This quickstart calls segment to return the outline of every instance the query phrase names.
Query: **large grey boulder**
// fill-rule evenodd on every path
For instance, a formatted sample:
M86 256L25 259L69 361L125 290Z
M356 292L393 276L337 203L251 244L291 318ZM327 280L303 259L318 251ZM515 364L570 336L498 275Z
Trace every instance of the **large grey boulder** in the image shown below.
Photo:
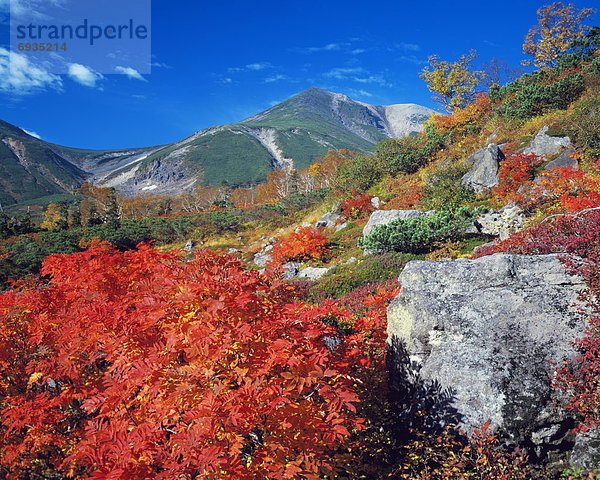
M548 157L562 152L572 146L569 137L554 137L547 135L548 126L544 126L536 135L532 140L528 146L523 149L523 153L528 154L534 154L548 158Z
M477 230L481 233L489 235L497 236L502 240L506 239L509 235L522 229L525 225L525 214L522 208L516 205L509 204L498 211L494 210L478 217L475 223Z
M574 169L578 169L578 160L571 157L571 154L575 152L575 147L570 147L562 152L558 157L548 163L544 168L544 170L550 170L554 168L561 167L570 167Z
M480 427L487 421L508 443L528 446L535 457L546 458L572 447L575 438L571 431L576 422L567 412L558 407L563 400L561 391L549 385L554 366L577 355L571 342L584 334L586 323L577 306L578 291L583 287L582 280L567 273L557 255L526 256L507 254L496 254L474 260L468 259L409 262L400 276L401 292L388 309L388 341L392 347L391 358L405 367L393 369L392 377L413 372L404 379L396 378L395 383L414 382L438 385L446 406L444 413L449 421L457 421L466 432Z
M430 211L426 212L417 210L376 210L371 215L363 230L363 236L366 236L372 232L376 227L387 224L398 219L406 219L432 215L436 212Z
M500 162L506 158L497 144L491 144L486 147L478 151L469 157L466 162L466 166L471 166L471 169L462 177L462 184L468 186L478 193L482 192L498 184L498 174Z

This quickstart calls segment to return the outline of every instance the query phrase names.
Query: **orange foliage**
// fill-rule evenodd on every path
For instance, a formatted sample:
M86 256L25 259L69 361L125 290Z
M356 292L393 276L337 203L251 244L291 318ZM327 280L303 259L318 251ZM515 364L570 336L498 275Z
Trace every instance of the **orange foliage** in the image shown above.
M241 262L226 254L204 250L189 262L177 253L163 253L147 246L123 253L97 243L83 253L49 256L41 271L51 279L47 285L22 282L17 289L0 294L0 394L1 464L9 470L7 479L18 479L40 457L76 478L111 479L165 479L186 478L251 480L258 478L318 480L331 463L329 452L362 423L353 414L357 397L352 388L353 379L347 363L326 342L339 334L320 321L329 311L289 300L285 289L255 272L245 271Z
M357 219L362 217L371 213L375 208L372 202L373 197L366 193L361 195L355 189L352 195L341 202L340 211L349 219Z
M385 204L387 209L410 209L418 207L423 197L421 180L417 177L413 176L406 176L393 179L388 181L387 190L388 190L394 193L394 198Z
M435 115L433 119L436 129L443 130L451 130L459 128L463 128L469 126L474 125L480 120L482 115L491 109L491 104L488 96L484 93L479 93L476 97L475 101L462 108L456 108L451 115Z
M271 251L272 262L277 265L292 261L298 261L298 262L321 258L329 252L327 236L321 230L314 227L303 227L278 240Z
M507 201L519 201L522 197L516 192L521 189L532 186L535 172L535 168L543 162L543 158L533 154L511 153L501 162L498 176L500 181L492 190L496 203L504 203Z

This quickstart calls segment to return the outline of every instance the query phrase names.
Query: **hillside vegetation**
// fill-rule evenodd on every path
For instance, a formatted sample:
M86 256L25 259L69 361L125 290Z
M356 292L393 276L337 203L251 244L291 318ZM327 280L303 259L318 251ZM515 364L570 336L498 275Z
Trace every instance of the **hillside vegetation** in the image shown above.
M472 433L430 421L435 406L407 385L394 388L386 341L387 307L399 292L397 277L409 261L484 257L499 252L533 255L556 253L577 256L567 267L587 283L582 295L590 328L577 344L580 356L568 364L556 366L554 386L564 390L566 407L579 422L572 428L597 436L600 420L600 28L584 29L538 70L478 92L469 74L456 96L447 84L449 68L470 71L473 55L443 65L436 56L429 66L428 86L446 99L450 112L431 116L421 133L398 140L382 138L368 153L360 142L339 145L311 163L313 152L301 139L305 133L297 118L276 107L268 112L283 140L289 128L299 129L285 149L309 155L294 167L270 171L268 161L245 136L229 154L246 152L257 162L213 164L193 155L186 161L202 163L207 179L221 179L211 168L227 167L232 185L248 176L267 179L258 186L205 185L175 197L149 195L126 198L111 188L84 184L75 203L53 202L35 216L0 214L0 278L5 284L0 299L0 476L11 479L45 478L50 479L297 479L546 480L598 478L598 468L570 468L563 460L538 454L531 445L518 445L485 423ZM511 222L486 230L484 216L505 213ZM230 148L218 142L217 132L206 148ZM245 126L262 127L261 117L251 117ZM333 127L323 124L319 131L325 138ZM547 49L533 49L538 63ZM560 146L551 153L541 152L547 145ZM372 219L378 216L388 219L377 226Z

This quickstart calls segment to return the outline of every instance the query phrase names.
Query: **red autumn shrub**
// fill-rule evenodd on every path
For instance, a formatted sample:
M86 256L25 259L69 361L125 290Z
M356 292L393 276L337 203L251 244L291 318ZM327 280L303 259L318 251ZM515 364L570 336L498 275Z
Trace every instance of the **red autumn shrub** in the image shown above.
M581 430L600 428L600 210L596 209L573 215L562 215L532 228L515 233L506 240L478 250L474 257L479 257L499 252L522 254L568 253L572 256L563 259L567 267L584 278L588 288L581 292L581 299L589 308L588 329L585 336L575 343L580 355L559 371L554 385L567 391L571 395L567 408L579 414L582 420Z
M541 173L538 180L527 187L516 199L520 203L532 209L547 208L555 206L566 212L576 212L585 209L600 206L600 198L599 185L588 173L581 170L576 170L571 167L558 167Z
M47 284L24 283L0 296L0 475L9 479L22 478L41 459L75 478L112 479L165 479L188 478L217 479L315 479L332 463L328 453L362 423L353 414L357 400L350 371L328 339L336 338L337 331L322 322L324 310L288 300L285 289L254 272L245 271L242 264L232 256L205 250L188 262L176 253L163 253L145 245L124 254L98 243L83 253L50 256L45 260L42 273L50 279Z
M375 210L375 208L372 202L373 197L368 194L360 194L355 190L351 196L342 201L340 208L344 216L350 219L355 219L360 218L369 214Z
M531 184L534 177L535 168L543 162L542 158L534 154L511 153L500 163L499 174L499 183L492 190L495 196L505 199L512 200L511 196L515 194L523 186Z
M320 229L313 227L304 227L279 239L274 245L270 253L272 260L275 264L281 264L292 261L300 262L324 257L329 251L329 242L327 237Z

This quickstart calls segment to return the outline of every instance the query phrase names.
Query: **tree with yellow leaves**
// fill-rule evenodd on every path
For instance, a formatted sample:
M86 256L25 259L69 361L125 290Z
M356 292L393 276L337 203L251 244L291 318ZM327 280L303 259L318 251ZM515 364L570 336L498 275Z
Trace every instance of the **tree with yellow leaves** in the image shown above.
M559 56L566 51L574 41L583 38L590 28L581 23L595 12L590 8L577 10L574 4L565 5L561 2L554 2L537 10L538 24L532 27L527 34L522 48L525 53L532 56L532 60L523 60L523 65L533 65L537 67L550 67L555 66Z
M50 203L47 207L44 213L44 218L40 226L42 228L48 230L55 230L59 229L66 228L67 225L65 213L65 209L64 205L60 205L55 203Z
M472 50L467 54L462 55L459 59L454 62L442 60L436 54L428 58L429 65L421 71L420 77L427 83L428 89L434 93L434 99L440 103L447 111L451 112L456 108L465 106L473 100L477 92L477 86L485 76L484 71L475 71L471 70L471 64L477 55L475 50Z

